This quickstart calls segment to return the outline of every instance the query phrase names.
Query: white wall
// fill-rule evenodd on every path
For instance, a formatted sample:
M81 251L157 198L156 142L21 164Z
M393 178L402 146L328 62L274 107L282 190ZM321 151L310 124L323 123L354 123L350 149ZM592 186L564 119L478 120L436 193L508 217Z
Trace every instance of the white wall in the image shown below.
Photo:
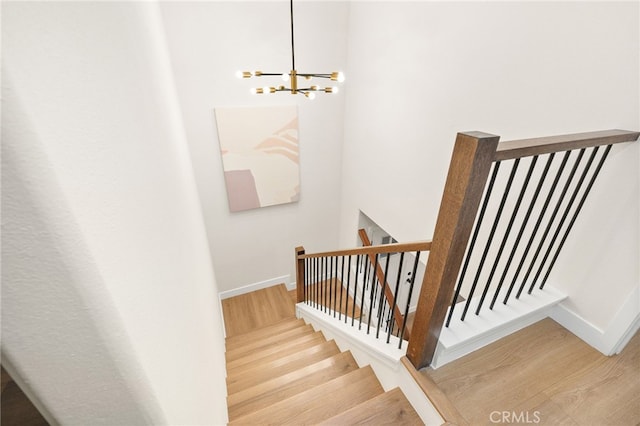
M639 3L544 2L352 2L349 19L348 73L351 77L346 95L340 242L344 247L354 245L359 209L400 241L431 239L456 132L478 130L499 135L505 140L615 128L640 130ZM572 310L604 330L639 281L638 218L638 143L615 148L575 228L552 277L571 297Z
M2 12L3 180L2 356L19 383L44 406L49 420L62 424L218 424L226 422L223 332L216 298L217 290L189 157L170 71L157 4L140 2L14 2L4 2Z
M289 275L292 282L295 278L294 247L304 245L308 252L333 249L337 246L340 194L340 182L344 95L320 95L313 101L283 93L269 96L253 96L249 94L249 87L281 84L281 79L239 80L234 77L237 70L261 70L265 72L289 72L291 65L289 3L284 1L236 2L162 2L161 6L180 103L192 157L214 265L220 290L225 291L277 277ZM301 194L299 202L236 213L229 212L224 182L217 130L213 112L215 107L297 105L299 117ZM341 69L346 63L346 32L348 5L343 2L305 2L294 2L296 65L298 72L328 72Z

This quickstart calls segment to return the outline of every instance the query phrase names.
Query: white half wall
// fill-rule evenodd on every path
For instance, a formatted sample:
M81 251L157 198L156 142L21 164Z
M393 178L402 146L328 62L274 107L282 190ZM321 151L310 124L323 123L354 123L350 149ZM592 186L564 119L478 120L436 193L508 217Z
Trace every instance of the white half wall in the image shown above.
M17 382L34 398L52 424L90 425L185 424L223 424L227 422L223 330L218 309L216 284L188 150L179 113L157 4L148 2L6 2L2 4L2 184L2 356Z
M457 132L475 130L496 134L505 140L617 128L631 130L640 130L640 30L638 2L421 2L358 1L350 4L347 75L351 76L345 98L345 126L343 155L340 245L353 246L360 210L401 242L432 238L451 153ZM551 275L558 288L569 296L566 306L602 330L606 328L630 292L640 284L639 215L640 152L638 143L614 147Z

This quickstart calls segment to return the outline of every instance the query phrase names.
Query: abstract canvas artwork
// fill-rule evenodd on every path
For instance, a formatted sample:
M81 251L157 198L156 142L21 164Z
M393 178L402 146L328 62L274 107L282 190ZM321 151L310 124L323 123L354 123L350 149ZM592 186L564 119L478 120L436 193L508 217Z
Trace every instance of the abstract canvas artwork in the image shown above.
M235 212L298 201L300 192L298 129L297 106L278 106L276 107L239 107L215 108L215 113L229 207L231 212Z

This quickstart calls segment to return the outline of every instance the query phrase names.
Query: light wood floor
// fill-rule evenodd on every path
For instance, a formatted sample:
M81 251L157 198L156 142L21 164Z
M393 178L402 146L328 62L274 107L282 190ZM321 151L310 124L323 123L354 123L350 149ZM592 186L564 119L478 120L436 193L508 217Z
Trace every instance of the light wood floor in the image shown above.
M566 425L623 426L640 424L640 333L636 335L620 355L609 357L602 355L549 318L436 370L430 369L423 370L445 393L471 425L485 425L496 424L495 419L502 420L502 412L507 411L512 425L514 418L522 423L536 423L542 425Z
M246 333L251 330L264 327L295 316L295 293L292 295L287 291L284 285L277 286L222 300L222 305L226 334L227 337L232 337L237 335Z

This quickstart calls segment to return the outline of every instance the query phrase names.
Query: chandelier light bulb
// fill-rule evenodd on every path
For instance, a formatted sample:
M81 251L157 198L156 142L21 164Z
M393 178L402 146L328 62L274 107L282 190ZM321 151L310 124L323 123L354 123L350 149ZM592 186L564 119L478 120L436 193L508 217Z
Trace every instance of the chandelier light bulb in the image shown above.
M311 92L307 92L303 94L309 99L310 100L316 99L315 98L315 93Z
M289 81L290 77L289 78L289 74L285 73L283 73L282 76L281 75L283 81Z

